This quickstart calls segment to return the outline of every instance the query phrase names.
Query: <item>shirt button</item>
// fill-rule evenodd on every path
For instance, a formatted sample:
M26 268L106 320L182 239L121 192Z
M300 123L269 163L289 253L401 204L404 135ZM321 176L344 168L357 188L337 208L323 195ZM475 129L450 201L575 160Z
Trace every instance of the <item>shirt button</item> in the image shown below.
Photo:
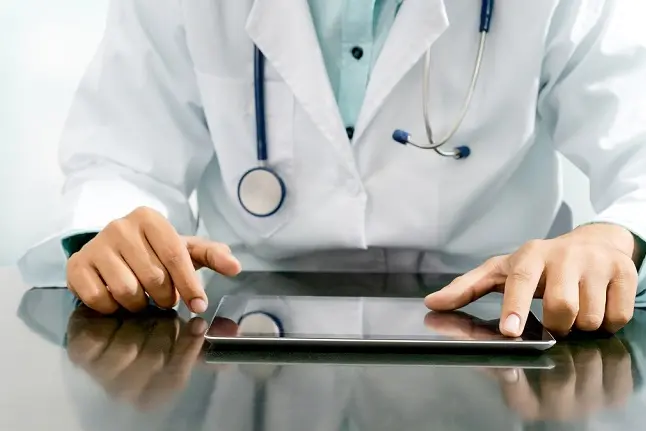
M352 48L351 53L354 58L358 60L362 58L364 53L363 49L361 47L357 46L356 46Z
M346 128L346 132L349 139L352 139L355 131L354 127L350 127L352 126Z

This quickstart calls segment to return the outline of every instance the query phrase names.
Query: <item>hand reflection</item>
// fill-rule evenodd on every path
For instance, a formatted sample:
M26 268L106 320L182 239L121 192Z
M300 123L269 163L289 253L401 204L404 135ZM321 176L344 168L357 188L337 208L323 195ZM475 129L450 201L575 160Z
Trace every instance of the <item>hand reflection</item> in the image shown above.
M480 340L503 339L507 338L498 331L498 320L494 320L489 322L480 320L462 312L432 312L426 314L424 321L425 326L430 330L436 333L452 338L460 340Z
M499 381L506 404L526 420L569 420L583 417L608 407L618 407L624 404L633 391L633 379L630 353L619 339L613 338L596 341L593 345L574 345L564 344L555 346L550 353L559 365L553 370L512 370L500 370L492 373Z
M207 326L204 320L196 318L187 323L180 320L175 311L168 311L137 315L104 316L82 305L69 318L67 334L67 351L71 362L82 368L112 396L135 405L142 409L149 409L166 401L171 395L184 388L203 345L203 335Z

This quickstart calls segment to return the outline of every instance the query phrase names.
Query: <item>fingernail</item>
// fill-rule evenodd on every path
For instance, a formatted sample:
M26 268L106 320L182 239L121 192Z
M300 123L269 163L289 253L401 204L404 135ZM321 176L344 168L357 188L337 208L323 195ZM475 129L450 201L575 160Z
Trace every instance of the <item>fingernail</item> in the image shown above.
M196 298L190 301L190 307L194 313L202 313L206 311L207 307L207 302L200 298Z
M503 370L501 374L503 379L506 383L516 383L519 379L519 373L517 369L506 369L508 370Z
M197 336L202 335L206 332L207 328L207 324L205 320L199 319L199 321L194 322L193 326L192 327L192 333Z
M513 313L508 316L504 322L503 329L507 332L514 335L520 333L520 326L521 322L520 318L517 314Z

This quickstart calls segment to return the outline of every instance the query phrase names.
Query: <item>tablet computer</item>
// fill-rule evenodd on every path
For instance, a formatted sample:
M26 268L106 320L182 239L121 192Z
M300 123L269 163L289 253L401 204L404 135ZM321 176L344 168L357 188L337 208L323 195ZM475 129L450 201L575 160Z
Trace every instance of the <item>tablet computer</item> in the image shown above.
M328 347L363 350L367 348L429 350L440 352L454 349L475 351L490 350L515 351L544 351L555 345L555 340L532 313L529 314L523 334L516 338L505 337L499 331L500 304L483 301L477 301L455 312L445 313L428 311L421 298L371 297L227 295L221 299L205 337L209 342L222 348L261 348L300 347L313 348Z

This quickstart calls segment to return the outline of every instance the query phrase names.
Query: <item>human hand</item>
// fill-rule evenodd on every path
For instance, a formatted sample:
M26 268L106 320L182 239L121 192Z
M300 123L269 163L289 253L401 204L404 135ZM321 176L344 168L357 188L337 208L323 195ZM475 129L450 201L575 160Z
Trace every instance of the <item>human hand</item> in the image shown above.
M500 323L500 332L507 336L516 337L522 335L533 297L543 297L543 325L557 336L564 336L574 327L584 331L594 331L601 328L612 333L622 328L633 316L637 283L636 267L631 257L634 251L634 239L631 233L619 226L598 224L584 226L555 239L530 241L513 254L492 258L479 267L457 278L443 289L426 297L424 302L432 310L445 311L458 309L493 291L504 293Z
M186 323L180 320L174 311L160 311L156 313L102 315L84 306L77 308L69 319L67 334L67 353L71 362L81 368L114 398L128 402L143 410L162 405L173 394L183 390L200 355L204 340L203 336L207 326L205 321L197 317Z
M623 406L634 390L634 385L630 353L617 337L600 340L590 345L557 344L550 353L559 365L555 368L548 370L525 370L511 369L488 370L488 374L494 377L499 383L505 403L525 420L531 421L544 420L554 420L561 421L579 419L593 414L605 408L617 408Z
M110 314L118 310L120 306L132 312L142 311L148 304L148 296L161 308L171 308L182 298L192 312L201 313L207 309L207 297L195 271L202 267L207 267L224 275L233 276L240 272L240 264L232 254L228 246L196 237L181 237L162 215L151 209L139 208L121 219L113 221L79 251L71 256L67 264L67 282L69 290L90 308L105 314Z

